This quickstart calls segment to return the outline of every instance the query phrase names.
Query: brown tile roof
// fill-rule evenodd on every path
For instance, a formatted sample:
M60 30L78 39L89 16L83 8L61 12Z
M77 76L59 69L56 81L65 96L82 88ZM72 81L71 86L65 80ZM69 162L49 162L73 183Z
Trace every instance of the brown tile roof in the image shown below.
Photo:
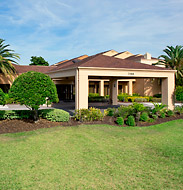
M56 66L37 66L23 65L17 65L13 64L13 65L15 68L18 74L24 73L30 71L35 71L39 72L46 73L54 68L56 68Z
M166 68L158 67L153 65L149 65L128 60L124 59L114 58L116 57L111 57L99 54L100 55L97 55L91 56L79 61L75 62L74 62L71 60L62 64L51 70L49 71L56 71L62 69L69 69L81 67L88 67L105 68L123 68L136 69L140 69L159 70L169 70Z

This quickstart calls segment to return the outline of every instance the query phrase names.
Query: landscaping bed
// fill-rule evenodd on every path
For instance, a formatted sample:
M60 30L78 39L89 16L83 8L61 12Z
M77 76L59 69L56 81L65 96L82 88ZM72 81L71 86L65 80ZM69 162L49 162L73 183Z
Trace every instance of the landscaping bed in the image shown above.
M45 119L40 119L39 121L35 122L33 120L27 119L19 120L15 119L11 120L4 120L0 121L0 134L9 133L14 133L26 131L31 131L36 130L42 128L48 128L60 126L66 127L67 126L76 126L86 124L104 124L115 125L120 127L115 121L116 119L112 117L108 116L105 116L102 121L82 121L84 122L77 121L72 118L69 122L55 122L49 121ZM147 122L138 122L138 125L136 126L142 127L149 126L166 122L179 119L183 119L183 115L174 115L174 116L163 118L159 118L155 121L151 123ZM123 127L130 127L128 126L124 124Z

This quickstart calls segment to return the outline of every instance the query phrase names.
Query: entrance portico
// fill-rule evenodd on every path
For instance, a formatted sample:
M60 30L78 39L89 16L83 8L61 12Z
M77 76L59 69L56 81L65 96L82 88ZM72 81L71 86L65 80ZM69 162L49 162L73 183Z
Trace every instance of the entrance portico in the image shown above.
M89 79L99 78L102 79L108 79L110 84L111 104L113 105L117 105L118 85L118 80L123 79L127 79L150 78L161 78L162 80L162 103L167 105L169 109L173 109L174 107L173 97L174 89L174 79L175 71L171 70L161 69L162 70L156 69L151 69L153 70L147 69L135 69L119 68L115 68L85 67L76 67L78 68L70 69L66 69L55 72L50 72L49 75L52 79L55 79L67 77L74 77L75 79L74 83L75 85L75 109L89 108L88 107L88 83ZM129 87L129 93L133 93L130 91L132 83L133 82L130 82Z

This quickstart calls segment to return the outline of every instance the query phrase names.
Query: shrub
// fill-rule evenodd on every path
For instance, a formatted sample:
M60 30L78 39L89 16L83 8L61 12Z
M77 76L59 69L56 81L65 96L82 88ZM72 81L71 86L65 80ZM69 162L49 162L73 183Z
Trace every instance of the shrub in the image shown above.
M75 110L74 116L75 120L84 121L88 121L89 119L89 110L87 109L81 109L79 110Z
M108 116L108 114L109 114L107 109L105 109L104 112L104 116Z
M128 102L128 98L126 97L130 96L126 93L123 93L118 95L118 99L119 101Z
M135 98L135 100L133 101L138 102L147 102L147 98Z
M39 110L40 115L41 117L50 121L59 122L65 122L69 121L70 116L69 113L63 110L57 109L47 109L43 110Z
M133 96L137 96L136 97L141 95L137 93L133 93L132 97Z
M149 119L148 113L147 112L143 112L140 117L140 121L142 121L147 122Z
M136 96L132 96L134 97L129 96L128 98L127 96L127 100L130 102L149 102L149 97L144 97L138 96L140 97Z
M106 95L105 98L108 99L111 97L108 95Z
M25 119L32 118L32 112L29 110L0 110L0 118L1 120L10 119L10 120L15 119Z
M152 111L153 114L157 114L166 107L166 105L160 104L156 103L158 104L154 103L154 107Z
M103 120L104 115L103 114L100 109L94 108L95 107L90 107L89 110L90 115L89 113L89 119L90 121L99 120Z
M133 107L136 112L141 112L145 110L146 109L144 105L139 103L133 103Z
M5 93L5 98L6 104L10 104L14 103L13 98L10 98L8 93Z
M90 102L105 102L106 100L104 96L95 96L93 97L89 97L88 100Z
M152 98L152 102L161 102L161 98Z
M99 97L99 93L89 93L89 97Z
M75 110L75 112L74 116L75 120L83 121L87 121L102 120L104 116L104 115L101 111L100 109L90 107L92 108L88 109L90 110L86 109Z
M168 110L167 113L168 118L169 117L174 115L174 112L172 110Z
M131 126L135 126L135 120L134 116L128 116L128 118L126 122L127 125Z
M149 96L149 102L152 102L153 97L151 96Z
M183 113L183 106L176 106L174 110L176 113L181 114Z
M155 120L153 118L149 118L148 122L153 123Z
M5 94L0 87L0 105L5 105L6 103Z
M127 116L132 115L134 114L134 110L132 106L131 105L129 106L125 106L121 105L118 109L114 109L117 111L114 111L114 116L117 117L123 117L124 120Z
M122 117L118 117L116 121L118 125L124 125L124 119Z
M57 109L47 109L43 110L39 110L39 116L45 119L47 119L51 121L59 121L57 122L69 121L69 113L63 110ZM28 110L0 110L0 118L1 120L10 119L10 120L15 119L29 119L33 118L33 114L32 111Z
M30 109L32 109L34 113L34 120L38 120L38 110L40 106L46 103L46 101L51 102L58 102L57 90L55 85L49 76L42 73L31 71L30 72L24 73L17 77L13 83L11 87L9 92L10 98L14 98L14 101L18 102L22 105L24 105Z
M152 114L152 118L155 120L159 117L155 114Z
M160 114L160 118L165 118L166 116L164 112L161 112Z
M114 116L115 108L107 108L107 113L108 111L107 116Z
M183 86L178 86L176 89L175 93L176 97L176 100L179 101L183 101Z
M156 94L152 96L156 98L161 98L163 96L160 94Z

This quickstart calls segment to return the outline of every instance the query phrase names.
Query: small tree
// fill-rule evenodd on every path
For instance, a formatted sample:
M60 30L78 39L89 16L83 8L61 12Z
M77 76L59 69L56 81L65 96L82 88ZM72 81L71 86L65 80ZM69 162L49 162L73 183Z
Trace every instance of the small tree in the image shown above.
M16 78L11 87L9 93L10 97L14 99L14 101L19 103L22 105L24 105L30 109L33 110L34 114L34 120L38 120L38 110L40 107L40 105L42 105L46 103L47 100L49 103L54 102L58 102L58 97L56 87L55 85L49 76L42 73L37 72L33 71L29 71L29 72L21 74L20 76Z
M3 107L6 103L5 94L0 87L0 105L3 105Z
M45 66L49 66L49 63L47 61L46 62L44 58L40 56L41 57L33 56L32 56L30 60L32 62L28 65L36 65Z

